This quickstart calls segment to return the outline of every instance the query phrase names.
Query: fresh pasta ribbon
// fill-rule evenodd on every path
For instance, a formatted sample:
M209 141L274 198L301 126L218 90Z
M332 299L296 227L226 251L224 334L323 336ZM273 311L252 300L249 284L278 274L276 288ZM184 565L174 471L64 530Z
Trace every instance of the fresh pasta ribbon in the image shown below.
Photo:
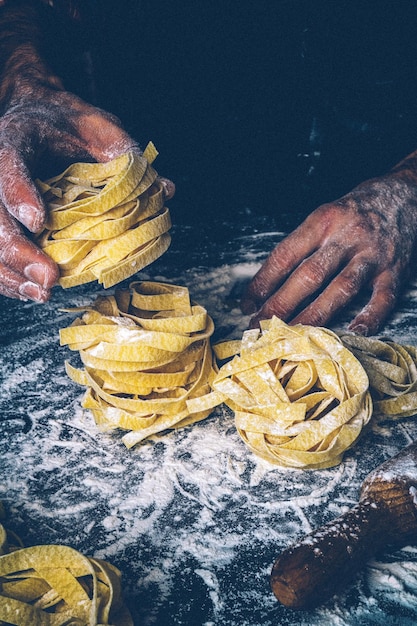
M367 373L370 384L370 390L373 397L375 413L381 416L394 417L408 417L417 414L417 348L409 345L401 345L390 340L364 337L346 334L341 336L342 342L356 357L361 363Z
M241 342L225 342L212 347L219 359L234 357L221 367L211 382L212 393L202 398L190 399L187 403L190 410L204 410L224 402L234 411L236 427L243 440L254 453L270 461L284 466L307 469L327 468L339 464L345 451L354 444L371 415L372 407L367 375L359 362L334 333L326 329L300 325L289 326L277 318L261 322L261 329L245 331Z
M59 175L45 182L36 181L48 209L48 217L46 228L37 238L37 243L60 267L59 285L67 288L97 280L106 288L110 287L131 276L161 256L168 249L170 242L169 230L171 226L169 211L164 205L164 189L151 165L158 153L151 142L142 155L132 152L126 153L107 163L75 163Z
M60 545L45 545L23 548L20 541L0 524L0 624L9 625L63 626L69 624L78 624L82 626L134 626L129 612L123 603L120 580L122 575L119 570L108 562L88 557L69 547Z
M79 352L84 368L78 369L66 362L66 372L75 383L88 387L82 406L91 410L98 425L105 430L120 429L130 431L121 438L125 445L130 448L146 438L163 430L182 427L203 419L211 413L211 409L189 411L186 400L208 394L210 390L209 381L214 376L213 356L210 344L210 337L214 330L214 324L204 308L191 302L188 288L156 282L133 282L127 290L117 290L114 296L99 297L92 306L70 309L84 313L69 326L60 330L60 343Z

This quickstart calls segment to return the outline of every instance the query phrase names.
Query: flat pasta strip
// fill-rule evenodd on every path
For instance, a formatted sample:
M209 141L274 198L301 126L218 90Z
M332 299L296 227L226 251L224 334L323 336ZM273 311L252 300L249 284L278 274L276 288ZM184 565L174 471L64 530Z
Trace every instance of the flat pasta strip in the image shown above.
M179 286L153 282L133 282L127 290L119 290L113 295L98 298L92 306L73 309L84 314L70 326L60 330L60 343L79 353L84 366L81 370L66 362L67 375L75 382L88 388L82 405L91 411L97 424L104 430L119 429L129 431L121 440L129 448L150 436L168 429L177 428L202 420L212 412L211 406L189 410L186 400L207 395L210 390L209 381L215 374L210 339L215 326L204 308L191 302L188 289Z
M372 402L368 387L368 377L361 364L334 333L326 329L300 325L290 326L274 317L261 323L261 331L246 330L240 342L225 342L213 347L218 358L232 358L222 366L211 381L212 392L205 397L187 400L189 410L211 407L223 401L234 411L236 427L243 440L255 454L280 465L305 469L327 468L339 464L345 451L354 444L372 415Z
M132 152L126 153L107 163L75 163L61 174L44 182L37 181L38 187L49 210L46 228L35 239L40 248L54 260L60 269L59 283L64 289L98 280L106 289L130 277L160 257L170 245L169 231L171 226L169 211L164 205L163 187L151 165L158 153L151 142L142 155Z

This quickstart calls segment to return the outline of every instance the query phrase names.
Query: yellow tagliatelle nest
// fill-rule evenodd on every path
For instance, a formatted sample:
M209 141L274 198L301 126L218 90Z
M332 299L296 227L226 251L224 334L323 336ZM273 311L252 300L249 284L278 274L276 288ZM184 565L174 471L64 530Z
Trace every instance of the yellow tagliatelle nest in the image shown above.
M389 340L363 337L352 335L343 335L341 339L345 346L350 349L361 363L368 375L375 412L380 415L391 417L407 417L417 414L417 348L413 346L401 345Z
M157 178L157 172L150 166L157 154L153 144L149 144L142 156L134 152L126 153L107 163L75 163L61 174L45 182L38 181L38 185L49 211L46 229L37 237L37 243L60 267L60 284L64 289L96 280L107 288L131 276L163 254L170 244L169 230L171 225L169 211L164 205L163 187Z
M66 362L66 370L71 379L88 388L82 406L91 410L98 425L105 429L121 429L130 431L121 438L129 448L153 434L172 428L178 428L208 417L211 410L190 411L185 401L209 393L209 378L213 376L213 357L209 340L215 328L204 307L191 303L188 288L153 282L136 282L131 284L129 290L118 290L114 296L101 297L90 307L75 309L84 313L72 325L60 331L61 344L79 352L85 368L77 369Z
M11 534L0 524L0 624L22 626L30 625L45 626L71 624L79 624L83 626L111 625L116 626L133 626L133 622L129 613L122 600L120 581L120 571L111 564L101 560L87 557L70 547L59 545L44 545L22 548L19 539Z
M214 349L220 360L237 355L221 367L212 382L212 393L201 399L188 401L189 409L207 409L224 401L234 412L237 429L244 441L254 453L274 463L290 467L309 469L325 468L339 464L344 453L357 439L363 427L371 417L372 405L368 387L368 378L361 364L331 330L301 325L289 326L275 317L261 324L262 331L250 330L245 332L241 341L218 344Z

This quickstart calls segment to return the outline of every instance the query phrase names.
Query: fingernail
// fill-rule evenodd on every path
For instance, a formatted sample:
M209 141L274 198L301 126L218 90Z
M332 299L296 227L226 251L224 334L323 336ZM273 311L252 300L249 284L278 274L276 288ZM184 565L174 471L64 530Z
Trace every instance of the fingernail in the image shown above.
M43 287L46 287L49 278L49 274L46 267L40 263L34 263L27 266L24 271L25 276L30 280L34 282Z
M41 211L32 205L26 204L20 204L16 209L16 211L18 220L32 232L36 232L40 231L43 226L44 218Z
M23 296L30 299L35 301L40 302L44 301L46 295L44 290L38 285L31 282L25 282L20 285L19 289L19 293Z
M368 336L369 332L369 328L366 325L362 324L352 324L348 326L348 330L352 331L353 332L364 336Z
M175 185L172 181L168 180L170 179L160 178L160 182L161 182L164 188L164 193L166 198L169 199L173 197L175 193Z

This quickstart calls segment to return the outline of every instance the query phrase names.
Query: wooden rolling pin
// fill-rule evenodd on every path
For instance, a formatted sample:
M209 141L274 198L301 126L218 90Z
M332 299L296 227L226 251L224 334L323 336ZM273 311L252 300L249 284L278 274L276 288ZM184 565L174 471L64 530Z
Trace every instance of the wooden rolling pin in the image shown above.
M348 582L358 568L380 549L387 545L403 546L417 541L417 442L407 447L394 457L383 463L367 476L361 488L359 503L347 513L328 523L295 543L282 553L274 564L271 575L271 586L276 597L283 605L294 608L307 608L321 604L330 598L342 585Z

